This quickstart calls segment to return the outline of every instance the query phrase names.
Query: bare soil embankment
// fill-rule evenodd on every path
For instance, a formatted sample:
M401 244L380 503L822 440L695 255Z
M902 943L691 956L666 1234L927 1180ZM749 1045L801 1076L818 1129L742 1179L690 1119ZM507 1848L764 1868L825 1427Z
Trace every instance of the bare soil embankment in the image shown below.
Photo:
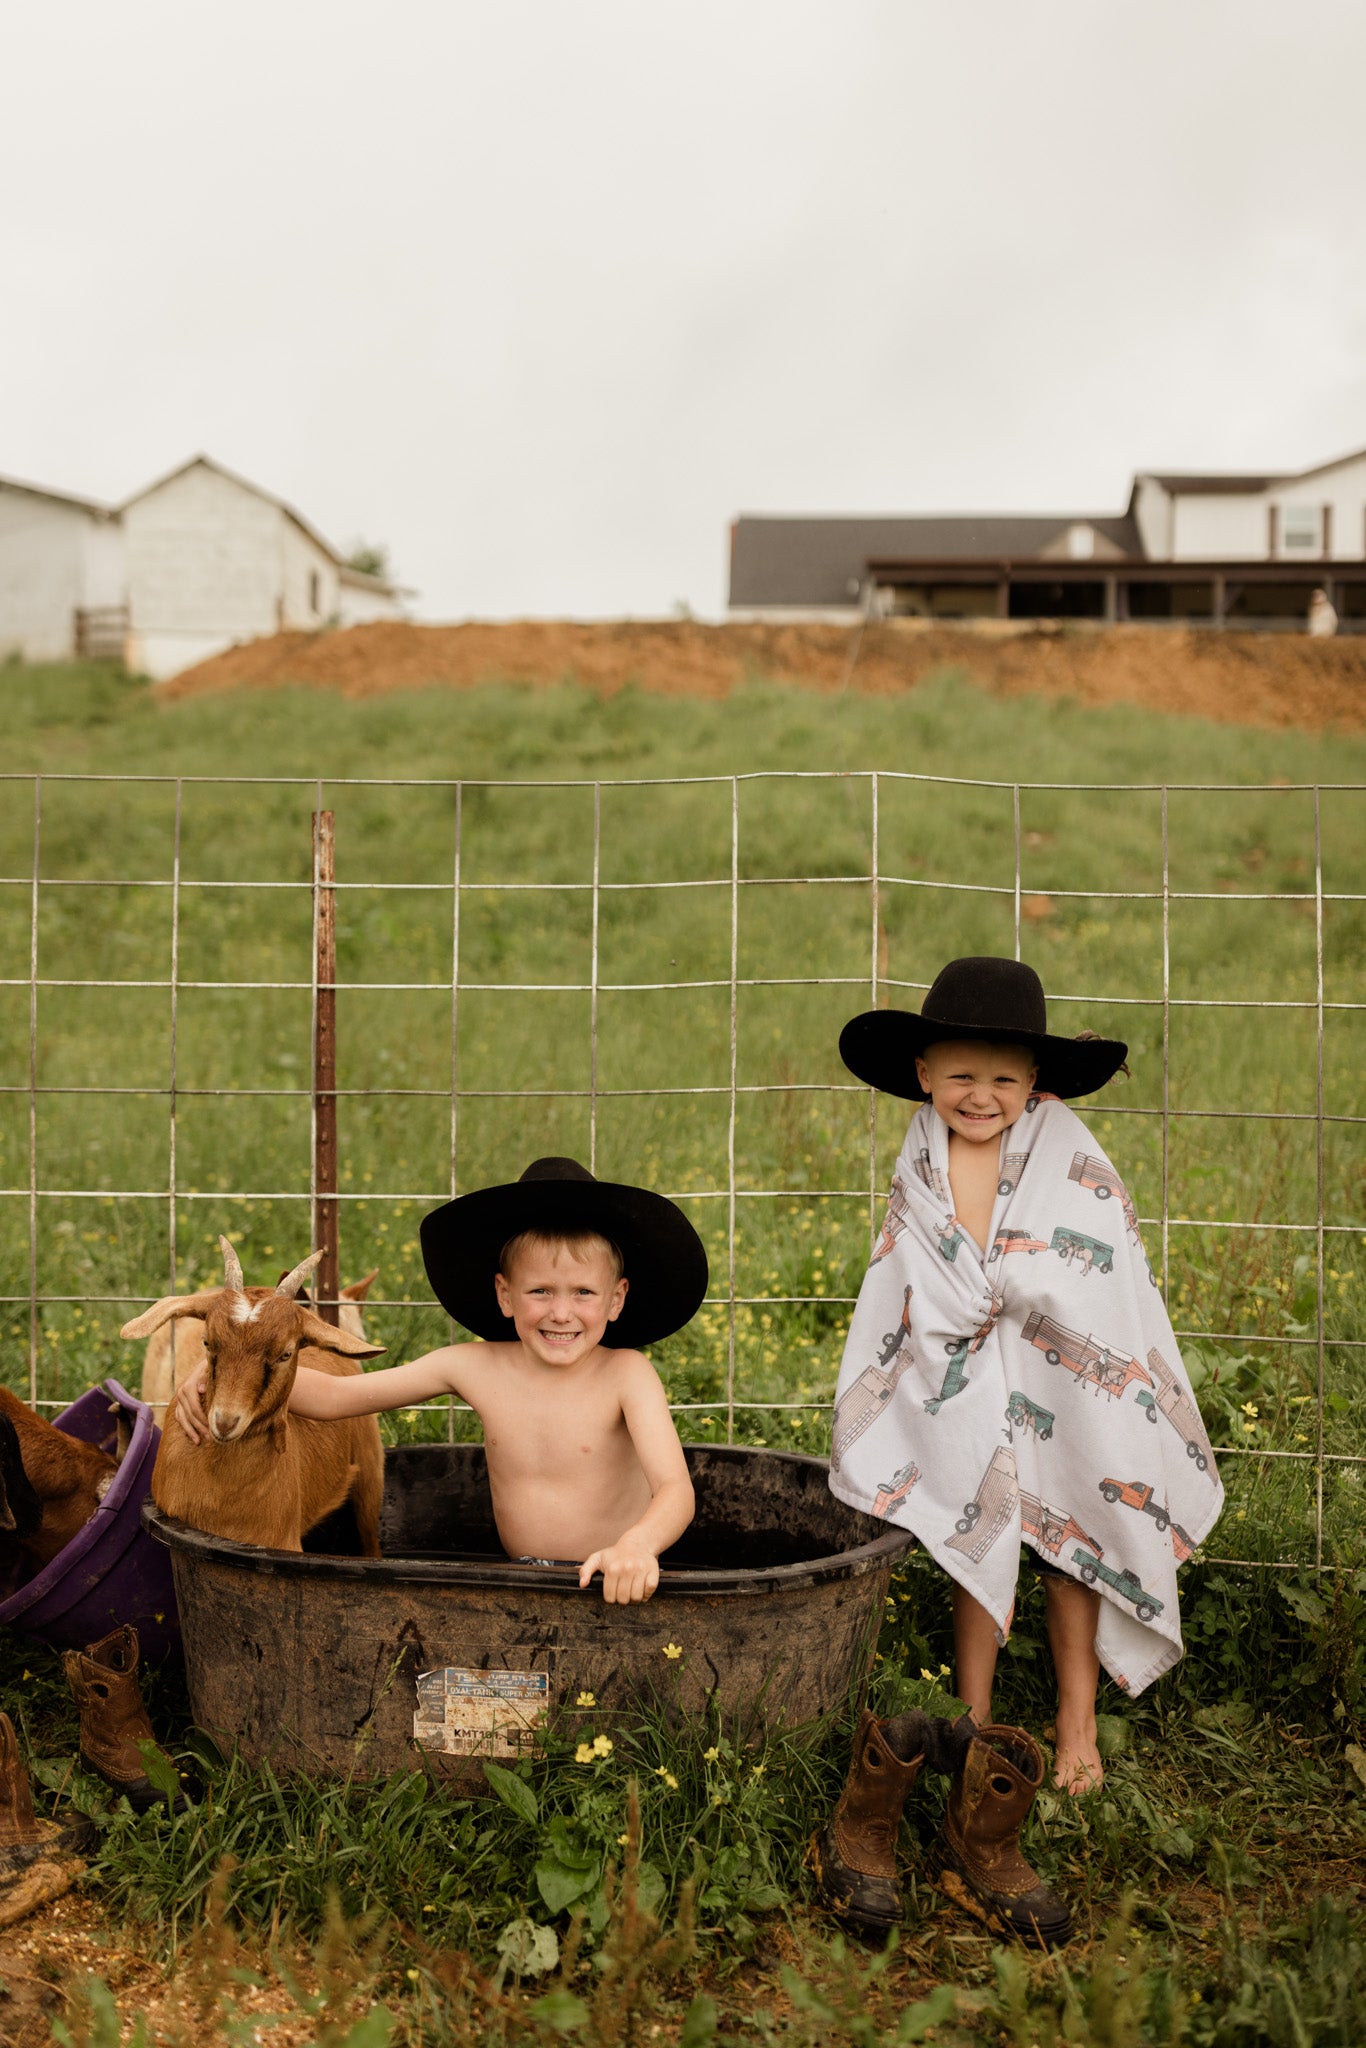
M830 692L846 687L868 694L899 694L947 668L964 671L980 686L1006 697L1033 694L1098 705L1120 703L1229 723L1288 729L1366 729L1366 637L1330 639L1119 627L1107 630L925 628L902 622L875 622L863 633L851 671L855 632L835 625L703 624L691 621L584 623L547 621L435 626L381 623L315 634L286 633L229 650L164 685L167 698L229 689L313 686L359 697L430 686L463 688L500 680L548 684L570 681L607 693L630 685L662 694L724 697L755 676Z

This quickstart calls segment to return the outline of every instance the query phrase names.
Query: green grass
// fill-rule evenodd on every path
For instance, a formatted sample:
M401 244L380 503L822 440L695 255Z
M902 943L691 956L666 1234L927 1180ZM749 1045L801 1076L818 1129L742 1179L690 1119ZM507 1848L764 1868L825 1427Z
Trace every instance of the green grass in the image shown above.
M1013 790L903 780L909 775L1054 781L1020 796L1024 948L1055 992L1055 1029L1094 1028L1129 1040L1132 1072L1087 1109L1150 1219L1160 1214L1162 1178L1162 798L1068 787L1083 782L1219 782L1167 800L1171 916L1170 1108L1168 1137L1170 1297L1178 1330L1240 1332L1239 1340L1185 1344L1216 1439L1248 1450L1313 1451L1317 1410L1315 816L1310 794L1240 785L1366 780L1366 740L1277 734L1036 700L996 701L951 674L898 699L829 698L757 681L724 702L494 685L351 702L317 692L252 693L171 703L106 669L0 669L13 779L0 787L0 1134L0 1232L4 1376L28 1380L29 1020L35 772L117 778L41 786L39 977L118 985L38 990L38 1186L86 1191L38 1202L37 1286L43 1302L37 1336L37 1393L61 1399L107 1371L138 1372L114 1333L130 1301L215 1274L220 1230L238 1240L250 1273L276 1271L308 1248L311 814L317 785L184 784L179 829L175 1266L168 1199L99 1192L167 1188L171 1015L171 973L176 787L134 775L320 777L339 837L339 1071L345 1275L381 1268L371 1326L397 1357L445 1338L416 1252L419 1214L451 1189L512 1176L536 1152L596 1150L597 1170L683 1196L712 1252L715 1302L657 1354L675 1401L696 1404L689 1434L723 1433L733 1392L737 1435L821 1450L847 1309L862 1272L869 1225L869 1100L837 1060L839 1025L872 999L871 768L879 782L877 993L907 1002L953 953L1014 949ZM1355 1339L1362 1333L1362 1154L1358 1118L1366 1028L1355 1011L1325 1014L1323 1180L1327 1235L1322 1290L1326 1448L1360 1455ZM1229 1457L1219 1554L1302 1563L1314 1556L1312 1462ZM1317 819L1324 892L1366 896L1362 797L1325 790ZM1328 901L1321 922L1327 1003L1366 1000L1366 902ZM725 1192L731 1105L731 841L734 794L738 843L733 1371ZM1357 1468L1329 1466L1322 1501L1327 1553L1335 1556L1361 1523ZM456 1061L460 1093L452 1159L452 889L458 824L461 877ZM874 1184L879 1199L904 1128L897 1104L877 1103ZM599 833L598 1050L591 1060L594 806ZM343 786L335 777L465 777L463 790ZM723 777L661 789L627 777ZM443 1428L431 1414L395 1432ZM231 980L297 985L233 991Z
M66 1398L108 1371L139 1375L116 1334L126 1303L217 1273L217 1234L237 1239L251 1276L306 1251L310 997L304 989L228 991L230 979L308 983L313 784L184 785L179 834L176 1219L166 1198L175 788L133 776L322 778L337 817L343 983L409 982L402 994L347 987L338 1002L345 1277L379 1266L381 1304L367 1318L396 1358L445 1337L417 1258L416 1225L451 1186L453 790L338 786L347 777L459 777L458 1186L511 1176L536 1152L588 1151L594 790L599 781L599 982L716 984L663 992L599 989L597 1169L679 1194L703 1231L727 1296L732 783L639 789L627 777L763 775L739 786L734 1392L737 1436L823 1450L848 1298L868 1247L869 1098L840 1068L838 1027L872 998L871 785L879 787L878 993L929 980L944 958L1013 949L1012 791L900 781L906 775L1050 783L1020 798L1025 952L1059 996L1056 1028L1087 1026L1130 1040L1132 1073L1089 1114L1150 1218L1161 1206L1162 904L1095 893L1161 890L1163 809L1157 794L1095 794L1083 782L1217 782L1167 803L1171 994L1312 1005L1316 986L1312 800L1251 784L1366 781L1366 740L1275 734L1029 700L998 701L945 675L900 700L836 699L756 682L723 703L563 688L417 692L349 703L314 691L159 703L146 687L99 668L0 671L9 770L44 780L39 891L39 975L118 982L38 994L38 1186L88 1192L38 1202L38 1393ZM554 1744L520 1769L527 1804L435 1798L420 1776L367 1790L290 1785L186 1749L206 1795L188 1814L137 1821L110 1813L92 1884L111 1927L180 1957L185 2039L243 2038L218 2014L239 1967L270 1981L321 2041L1191 2042L1319 2047L1355 2040L1363 1794L1341 1746L1360 1736L1366 1578L1206 1565L1184 1576L1189 1656L1137 1704L1107 1694L1105 1794L1079 1805L1040 1801L1030 1845L1077 1904L1086 1939L1062 1963L1006 1957L942 1911L913 1875L943 1789L918 1795L903 1843L912 1875L902 1946L893 1960L849 1953L812 1912L803 1844L841 1777L847 1720L810 1742L709 1761L651 1719L615 1731L616 1748L591 1767ZM1317 1073L1312 1009L1172 1010L1168 1284L1215 1441L1256 1450L1313 1449L1320 1287L1313 1239L1269 1227L1314 1222ZM28 1387L29 986L35 790L0 782L0 1372ZM1362 1154L1357 1125L1328 1122L1321 1160L1329 1224L1322 1287L1328 1448L1361 1456ZM1220 1555L1304 1563L1313 1553L1312 1466L1273 1458L1226 1458ZM877 1698L893 1706L949 1657L941 1587L913 1558L895 1584L881 1643ZM69 1780L75 1728L54 1658L34 1645L0 1646L5 1693L53 1784ZM677 1401L715 1404L684 1435L722 1434L731 1361L731 1313L724 1297L660 1348L658 1362ZM999 1711L1037 1729L1050 1710L1038 1587L1026 1576ZM1319 816L1323 890L1366 895L1366 836L1356 795L1324 792ZM1322 960L1329 1003L1366 1001L1362 903L1326 904ZM1362 1116L1363 1031L1353 1011L1325 1019L1324 1107L1331 1118ZM1357 1466L1328 1467L1323 1488L1326 1554L1354 1568L1360 1558ZM609 1901L631 1779L641 1785L638 1849L654 1919ZM558 1974L519 1983L498 1940L525 1915L564 1945ZM174 1743L190 1743L187 1702L170 1676L152 1686L153 1715ZM118 2038L99 1993L72 2015L73 2038L103 2047ZM881 1188L903 1131L885 1099L876 1120L874 1185ZM390 1419L393 1435L445 1426L434 1413Z

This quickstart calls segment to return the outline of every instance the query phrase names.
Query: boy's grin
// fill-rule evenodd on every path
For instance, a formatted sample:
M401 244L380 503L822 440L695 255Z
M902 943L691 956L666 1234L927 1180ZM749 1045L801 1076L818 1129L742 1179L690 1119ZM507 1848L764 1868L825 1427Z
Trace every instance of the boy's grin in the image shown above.
M949 1129L976 1145L998 1136L1021 1116L1038 1071L1032 1054L1025 1046L981 1041L942 1041L930 1044L916 1063L918 1077L934 1108Z
M512 1318L519 1340L538 1362L555 1367L577 1364L599 1347L608 1325L620 1314L627 1291L626 1279L616 1276L613 1259L605 1248L578 1259L563 1244L552 1248L524 1251L517 1256L510 1275L496 1274L495 1285L500 1308Z

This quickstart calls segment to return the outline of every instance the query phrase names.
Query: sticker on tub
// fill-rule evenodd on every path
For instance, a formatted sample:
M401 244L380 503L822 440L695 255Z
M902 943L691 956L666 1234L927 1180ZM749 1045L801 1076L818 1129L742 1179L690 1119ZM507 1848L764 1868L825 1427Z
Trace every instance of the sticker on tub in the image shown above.
M459 1667L447 1667L418 1674L413 1739L427 1750L455 1755L516 1756L530 1749L535 1730L545 1721L549 1702L549 1673L536 1671L482 1670Z

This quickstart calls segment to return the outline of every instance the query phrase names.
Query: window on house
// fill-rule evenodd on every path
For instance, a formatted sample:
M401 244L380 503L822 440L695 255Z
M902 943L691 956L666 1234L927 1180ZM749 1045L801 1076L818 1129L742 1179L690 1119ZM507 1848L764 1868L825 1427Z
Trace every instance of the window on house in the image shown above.
M1067 539L1069 556L1073 559L1092 559L1095 548L1095 535L1093 527L1086 524L1073 524L1068 528Z
M1286 551L1316 551L1319 543L1319 512L1316 506L1288 505L1284 509L1283 544Z
M309 600L310 606L315 615L320 614L321 604L321 586L319 573L315 570L311 570L309 576Z

